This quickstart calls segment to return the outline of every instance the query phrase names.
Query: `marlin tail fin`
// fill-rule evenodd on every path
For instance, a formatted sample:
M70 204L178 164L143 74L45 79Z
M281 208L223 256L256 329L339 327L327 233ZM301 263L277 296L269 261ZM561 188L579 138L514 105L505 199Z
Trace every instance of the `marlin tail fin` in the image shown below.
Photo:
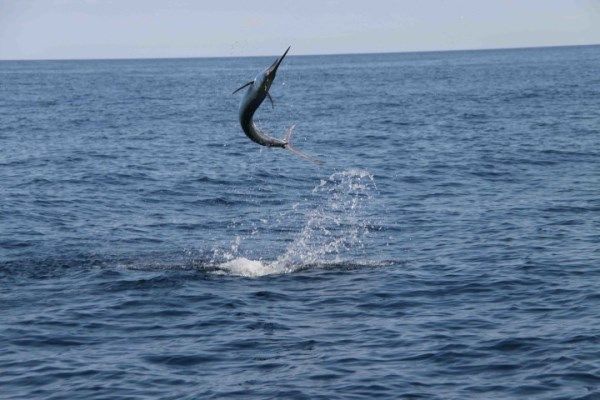
M295 125L292 125L286 132L284 139L286 143L285 149L302 158L321 166L324 162L316 158L306 154L294 148L291 143L291 139Z

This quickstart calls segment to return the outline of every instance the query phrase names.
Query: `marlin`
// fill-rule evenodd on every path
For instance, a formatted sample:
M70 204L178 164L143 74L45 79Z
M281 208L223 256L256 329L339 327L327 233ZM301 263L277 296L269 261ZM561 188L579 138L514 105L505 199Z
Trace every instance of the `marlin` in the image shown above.
M318 164L322 164L322 161L301 152L293 147L291 143L291 138L295 125L293 125L287 130L283 139L274 138L259 129L253 121L253 117L256 111L267 96L274 108L274 103L269 90L275 78L277 70L290 49L291 45L272 65L256 76L254 80L248 82L233 92L234 94L243 89L248 87L239 107L239 118L241 126L246 136L254 142L262 146L280 148L286 149L303 158Z

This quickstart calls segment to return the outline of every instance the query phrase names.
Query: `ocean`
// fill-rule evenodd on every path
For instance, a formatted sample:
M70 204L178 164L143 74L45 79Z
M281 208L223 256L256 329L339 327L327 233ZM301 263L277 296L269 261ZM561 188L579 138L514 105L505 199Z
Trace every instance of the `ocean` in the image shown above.
M281 149L265 149L245 138L238 121L239 94L230 94L274 61L274 57L238 58L0 62L0 399L280 399L390 398L419 399L600 399L600 46L363 55L293 56L293 50L283 63L271 90L275 106L263 103L256 122L275 138L296 123L295 147L326 162L321 168Z

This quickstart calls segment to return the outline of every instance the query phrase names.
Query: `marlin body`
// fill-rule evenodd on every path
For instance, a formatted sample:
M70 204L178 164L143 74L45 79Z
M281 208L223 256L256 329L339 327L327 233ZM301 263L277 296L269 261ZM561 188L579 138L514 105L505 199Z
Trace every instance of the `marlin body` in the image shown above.
M301 157L318 164L322 163L321 161L305 154L292 147L291 142L291 136L295 125L291 126L287 131L283 139L274 138L259 129L253 121L253 117L256 111L267 96L273 106L273 100L269 94L269 90L275 78L277 70L291 47L288 47L284 54L275 61L272 65L256 76L254 80L247 83L232 93L235 93L247 87L248 87L240 104L239 111L239 119L242 128L247 137L257 144L268 147L284 148Z

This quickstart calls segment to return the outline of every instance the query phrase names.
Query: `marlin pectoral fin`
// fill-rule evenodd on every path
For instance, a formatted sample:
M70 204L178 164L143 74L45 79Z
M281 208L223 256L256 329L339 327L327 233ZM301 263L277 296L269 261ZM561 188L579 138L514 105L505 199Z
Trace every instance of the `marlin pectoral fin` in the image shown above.
M246 87L254 83L254 81L251 81L247 83L235 90L232 94L234 94Z
M274 102L269 92L267 92L267 96L269 99L271 103L273 109L274 107Z

